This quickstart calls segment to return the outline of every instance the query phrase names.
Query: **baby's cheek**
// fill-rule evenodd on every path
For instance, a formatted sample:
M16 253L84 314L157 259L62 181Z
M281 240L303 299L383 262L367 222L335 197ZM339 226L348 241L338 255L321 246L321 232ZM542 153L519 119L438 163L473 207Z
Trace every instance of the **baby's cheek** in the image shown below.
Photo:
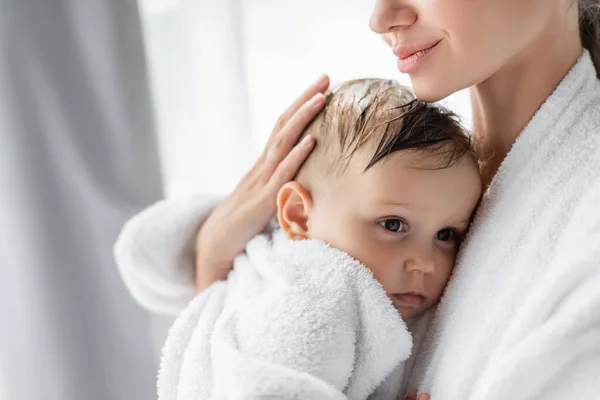
M431 281L431 290L432 296L435 300L437 302L443 293L451 275L453 263L450 262L437 268L435 273L432 277Z
M455 250L451 248L446 249L441 249L435 261L436 265L435 275L435 279L443 284L448 281L454 267L456 257Z
M375 279L382 285L388 295L399 292L400 289L404 288L404 282L406 278L405 274L401 265L397 264L392 264L380 261L379 263L376 262L372 263L373 267L369 267L373 274Z

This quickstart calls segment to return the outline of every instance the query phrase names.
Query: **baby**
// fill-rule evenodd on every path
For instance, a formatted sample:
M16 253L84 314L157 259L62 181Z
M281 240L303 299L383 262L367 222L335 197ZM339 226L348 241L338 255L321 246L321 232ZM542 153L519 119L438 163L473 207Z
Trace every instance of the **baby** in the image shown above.
M404 321L418 317L437 304L451 273L458 248L482 192L478 166L469 138L450 112L414 99L411 92L392 80L364 79L343 83L326 95L326 106L303 133L315 137L317 145L293 181L280 188L277 201L279 227L270 235L260 235L250 242L244 254L237 258L227 281L217 282L197 296L172 327L163 352L159 382L159 399L219 399L223 398L336 399L396 398L403 362L409 357L412 343Z
M451 114L437 107L415 100L411 92L394 81L370 79L346 82L328 94L326 107L303 133L315 137L317 145L295 179L282 188L278 197L278 219L282 230L289 239L317 239L347 253L364 264L381 284L405 320L419 315L436 304L450 275L458 246L464 235L481 192L481 185L477 162L468 136Z

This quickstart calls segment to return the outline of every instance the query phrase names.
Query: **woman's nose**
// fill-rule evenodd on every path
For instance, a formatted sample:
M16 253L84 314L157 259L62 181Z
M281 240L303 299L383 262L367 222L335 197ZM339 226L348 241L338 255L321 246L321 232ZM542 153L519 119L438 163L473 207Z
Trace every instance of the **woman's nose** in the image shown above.
M404 0L376 0L375 5L370 18L369 23L371 30L379 34L386 34L409 26L415 23L417 19L417 14L415 8L410 5L410 1Z

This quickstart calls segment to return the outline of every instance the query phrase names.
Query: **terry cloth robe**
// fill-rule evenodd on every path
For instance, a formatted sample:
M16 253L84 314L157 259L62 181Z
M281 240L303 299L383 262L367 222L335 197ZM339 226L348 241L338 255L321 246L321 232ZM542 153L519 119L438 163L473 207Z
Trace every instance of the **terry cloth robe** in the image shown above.
M413 331L413 355L406 365L410 386L403 380L401 388L416 388L431 393L433 399L454 400L534 400L561 400L567 398L600 399L600 86L589 52L585 52L537 112L515 142L483 198L447 289L429 327L422 324ZM215 199L199 195L184 199L163 201L137 215L125 226L115 247L115 254L122 276L136 300L150 310L174 312L183 309L193 296L193 259L192 242L198 227L215 203Z
M244 253L235 260L234 268L226 281L217 282L196 297L179 317L171 329L164 348L158 384L159 400L242 399L367 399L391 372L397 372L410 354L411 338L403 321L382 287L367 268L346 254L321 242L310 240L290 241L279 231L272 236L259 235L252 240ZM377 398L394 399L394 394Z

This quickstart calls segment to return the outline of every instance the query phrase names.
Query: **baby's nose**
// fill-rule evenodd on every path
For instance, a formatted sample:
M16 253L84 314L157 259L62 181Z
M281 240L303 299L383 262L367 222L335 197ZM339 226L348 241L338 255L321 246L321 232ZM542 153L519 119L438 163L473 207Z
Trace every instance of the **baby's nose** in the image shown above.
M418 271L424 274L433 274L435 270L435 265L433 257L433 251L430 249L424 248L417 251L415 251L411 256L407 258L406 263L406 268L407 272Z

